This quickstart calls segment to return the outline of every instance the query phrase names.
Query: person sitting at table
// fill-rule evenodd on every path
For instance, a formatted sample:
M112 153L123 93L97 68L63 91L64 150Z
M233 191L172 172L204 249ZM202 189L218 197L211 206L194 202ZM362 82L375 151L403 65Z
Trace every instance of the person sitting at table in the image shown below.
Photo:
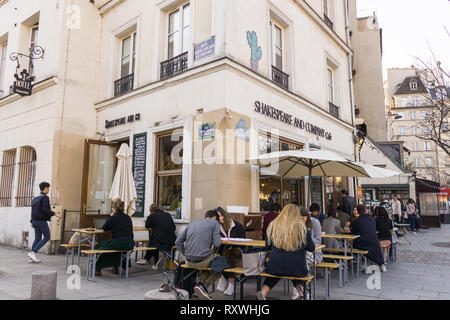
M393 228L393 223L388 214L385 208L381 207L376 208L377 215L375 219L376 223L376 229L379 240L381 245L387 245L384 249L384 262L387 263L387 257L390 247L392 243L392 236L391 231Z
M337 208L337 217L339 220L341 225L341 229L344 229L349 230L351 217L350 216L350 215L345 212L345 208L343 205L339 205Z
M245 228L237 221L230 218L230 217L224 209L220 207L214 210L218 213L219 217L220 233L222 238L246 238ZM232 265L237 265L241 261L242 257L241 251L239 247L221 245L218 252L221 255L227 257ZM216 290L223 292L225 295L230 296L234 294L234 290L235 276L224 273L220 279ZM229 284L227 288L226 287L228 278Z
M150 214L146 220L145 226L147 229L152 228L149 232L149 247L157 248L157 250L147 251L145 258L138 261L137 264L145 265L149 263L152 257L153 257L155 265L151 268L154 270L158 270L164 259L159 258L159 251L170 253L173 246L174 246L176 238L175 232L176 228L171 215L167 212L162 211L157 204L152 204L150 207Z
M340 234L341 232L341 224L337 217L337 209L333 208L331 208L328 212L328 216L324 221L322 226L322 230L327 234ZM340 248L342 247L338 239L332 238L322 238L322 243L326 245L327 248Z
M190 223L177 238L175 243L179 251L185 258L186 266L191 267L208 268L214 258L218 256L212 249L221 247L220 226L218 222L219 216L216 211L210 210L205 213L205 219L197 220ZM194 290L200 300L212 300L208 293L207 288L213 284L222 274L215 274L210 271L201 271L198 277L198 282L194 288Z
M267 229L269 225L273 220L277 218L281 211L281 205L278 203L273 203L270 209L271 211L268 213L264 215L263 220L262 235L262 239L264 240L266 239L266 235Z
M357 205L356 209L359 217L355 219L351 225L351 233L360 236L354 243L354 248L368 251L367 258L379 265L382 272L387 272L383 257L379 240L376 231L376 223L374 218L368 215L366 207L363 205Z
M289 204L283 208L280 214L269 226L267 230L266 246L270 251L270 257L265 272L278 276L283 276L304 277L308 275L308 269L306 263L306 252L313 252L315 249L315 245L311 237L311 231L308 230L300 214L300 210L307 210L302 207L301 209L295 205ZM281 279L266 277L261 291L257 292L257 296L258 300L265 300L271 290ZM297 281L292 281L295 287L299 297L303 297L303 286L301 282Z
M322 225L323 221L326 217L321 211L320 209L320 205L316 203L312 203L310 207L311 216L317 219Z
M104 250L133 250L135 244L134 239L132 220L128 215L124 213L124 202L118 199L113 201L111 216L106 221L102 229L105 231L111 231L112 235L112 239L99 242L95 247L95 249ZM101 276L101 269L108 267L114 267L114 274L118 274L118 268L120 264L121 257L120 253L101 254L96 263L96 276Z
M350 219L350 228L351 230L351 225L352 225L354 221L360 217L360 214L358 213L357 206L355 206L353 210L352 215Z

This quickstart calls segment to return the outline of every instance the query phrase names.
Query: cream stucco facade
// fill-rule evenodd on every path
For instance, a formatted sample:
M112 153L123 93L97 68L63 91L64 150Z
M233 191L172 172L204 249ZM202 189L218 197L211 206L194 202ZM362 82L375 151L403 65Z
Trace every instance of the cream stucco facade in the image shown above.
M334 1L327 15L332 22L332 27L324 19L323 7L318 1L206 0L158 0L62 1L35 1L33 5L17 0L10 0L0 7L0 17L11 16L11 20L0 22L0 38L8 34L8 52L25 49L17 43L23 32L11 28L14 21L19 24L39 12L40 45L46 49L45 58L36 63L36 82L32 97L7 95L0 99L0 152L31 145L37 150L36 181L47 180L52 184L51 203L62 209L79 210L82 186L84 145L85 139L97 140L111 143L128 141L132 150L135 135L147 133L144 204L146 216L151 203L158 201L157 164L160 134L183 128L180 207L181 217L175 221L180 227L202 216L206 210L220 206L248 206L251 212L260 212L260 176L258 168L239 162L238 151L243 150L244 158L258 154L258 134L268 132L299 145L335 151L346 158L354 160L354 120L349 61L352 51L347 42L345 1ZM30 208L17 208L13 206L0 209L8 224L0 226L0 243L18 246L22 245L22 231L32 232L28 224ZM169 19L176 19L175 11L184 12L180 32L187 57L185 66L171 60L169 43L174 43L176 27L170 38ZM256 111L255 102L263 103L304 122L304 126L295 126ZM272 68L274 61L271 23L281 30L281 62L278 72ZM214 53L204 58L195 60L195 44L214 38ZM199 128L206 123L215 123L215 137L199 142ZM235 137L238 124L249 130L249 141ZM12 79L14 65L8 60L6 79ZM302 178L301 199L307 195L306 178ZM125 51L131 52L133 68L126 63ZM131 115L140 115L133 121L114 121ZM75 226L78 218L75 212L66 227ZM354 191L353 179L345 179L350 193ZM134 225L143 225L144 218L133 218ZM20 18L10 15L17 6L21 14ZM132 71L124 81L124 65ZM253 32L258 37L250 43L248 37ZM326 194L324 184L321 199L325 203ZM251 55L260 47L261 56ZM232 130L234 135L226 137L227 130ZM134 45L128 46L127 37ZM183 67L180 73L175 67ZM227 151L234 150L232 157ZM164 71L171 73L162 77ZM329 102L335 107L332 111Z

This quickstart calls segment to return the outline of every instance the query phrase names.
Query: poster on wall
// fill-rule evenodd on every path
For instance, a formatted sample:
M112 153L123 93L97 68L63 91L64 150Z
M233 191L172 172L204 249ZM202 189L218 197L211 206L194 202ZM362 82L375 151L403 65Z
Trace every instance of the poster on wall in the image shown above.
M205 140L214 139L215 137L215 133L216 123L214 122L212 123L206 123L201 125L199 129L199 139L201 140Z
M135 203L136 209L136 213L132 216L139 217L143 217L145 210L145 188L146 166L147 144L147 133L143 133L134 135L133 140L133 173L137 196L137 199Z

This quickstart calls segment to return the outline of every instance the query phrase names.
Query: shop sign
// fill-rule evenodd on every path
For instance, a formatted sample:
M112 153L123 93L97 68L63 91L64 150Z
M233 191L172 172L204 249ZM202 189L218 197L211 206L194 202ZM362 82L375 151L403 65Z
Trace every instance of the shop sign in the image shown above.
M293 116L293 115L284 112L271 106L258 101L255 101L255 110L256 112L264 115L302 130L306 130L308 132L327 139L328 140L332 140L332 134L324 129L314 125L308 122Z
M215 51L215 38L213 35L213 37L207 40L197 44L194 47L194 57L195 61L202 59L206 57L214 55Z
M202 140L214 139L215 137L215 133L216 123L214 122L215 123L210 123L202 124L199 129L199 139Z
M14 75L15 80L13 84L12 91L14 93L16 93L22 96L30 96L32 93L33 84L32 83L34 80L34 76L30 76L27 70L25 69L24 68L20 74L21 75L15 74Z
M107 129L133 122L141 120L141 116L139 112L138 114L127 116L129 117L124 117L110 121L106 120L105 123L105 128Z

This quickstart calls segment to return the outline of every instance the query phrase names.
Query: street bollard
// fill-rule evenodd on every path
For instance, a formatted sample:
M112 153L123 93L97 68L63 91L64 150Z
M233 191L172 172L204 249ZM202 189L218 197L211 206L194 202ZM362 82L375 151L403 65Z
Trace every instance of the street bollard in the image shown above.
M32 277L31 300L56 300L57 276L57 271L37 271L32 273Z

